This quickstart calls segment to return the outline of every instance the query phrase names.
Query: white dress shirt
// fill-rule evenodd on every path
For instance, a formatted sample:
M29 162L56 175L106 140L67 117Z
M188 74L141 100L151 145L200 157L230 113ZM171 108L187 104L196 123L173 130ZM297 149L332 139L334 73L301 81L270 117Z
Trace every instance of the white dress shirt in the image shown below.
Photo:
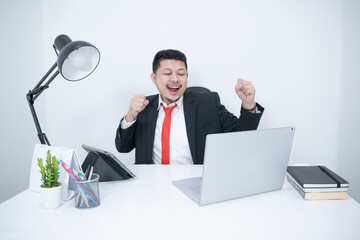
M171 114L170 141L170 164L193 164L191 153L188 141L183 108L183 96L176 103L177 105L174 109ZM163 109L162 104L166 107L171 107L175 105L175 103L168 105L164 103L159 94L158 115L156 126L153 149L153 153L152 157L155 164L161 164L162 148L161 138L162 134L162 127L165 116L165 112ZM125 129L131 126L136 120L128 123L124 118L121 124L121 128Z

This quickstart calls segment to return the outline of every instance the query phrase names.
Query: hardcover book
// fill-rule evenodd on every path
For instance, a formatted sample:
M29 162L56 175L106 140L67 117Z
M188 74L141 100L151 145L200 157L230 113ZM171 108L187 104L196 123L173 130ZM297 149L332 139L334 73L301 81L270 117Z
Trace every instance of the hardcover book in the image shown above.
M290 176L303 188L335 188L348 187L349 183L341 177L329 169L323 166L288 166L287 171Z
M305 200L342 200L347 199L348 192L347 191L348 188L334 188L337 190L333 191L331 191L335 189L333 188L325 188L321 189L309 188L312 190L308 191L306 190L308 189L301 188L301 186L289 175L287 175L287 178L290 183L298 192ZM315 191L318 190L320 191Z
M297 187L304 192L344 192L348 191L348 187L343 187L337 188L339 187L331 188L326 187L322 188L303 188L288 172L286 175L287 179L292 185L296 185L296 187Z

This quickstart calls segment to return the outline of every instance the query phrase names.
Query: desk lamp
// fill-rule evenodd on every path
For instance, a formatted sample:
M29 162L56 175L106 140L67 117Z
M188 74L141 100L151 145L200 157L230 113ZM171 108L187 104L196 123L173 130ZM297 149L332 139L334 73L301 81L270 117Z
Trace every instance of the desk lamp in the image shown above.
M36 127L41 144L46 144L50 146L50 143L46 136L42 131L34 107L34 102L39 95L46 89L48 88L50 83L56 78L59 73L68 81L76 81L84 79L92 73L96 68L100 60L100 53L98 49L88 42L82 41L73 41L66 35L59 35L54 42L53 47L57 55L57 60L54 64L33 89L28 92L26 96ZM57 69L49 79L44 84L44 82L57 67Z

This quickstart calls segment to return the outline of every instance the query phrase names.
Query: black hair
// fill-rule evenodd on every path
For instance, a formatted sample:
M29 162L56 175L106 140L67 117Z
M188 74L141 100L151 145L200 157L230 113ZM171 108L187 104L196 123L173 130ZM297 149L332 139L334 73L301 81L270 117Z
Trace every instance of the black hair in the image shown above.
M179 60L183 62L184 62L186 70L187 70L187 62L185 54L177 50L169 49L165 50L162 50L157 53L154 58L153 63L153 73L157 73L156 72L160 66L160 61L165 59L174 60Z

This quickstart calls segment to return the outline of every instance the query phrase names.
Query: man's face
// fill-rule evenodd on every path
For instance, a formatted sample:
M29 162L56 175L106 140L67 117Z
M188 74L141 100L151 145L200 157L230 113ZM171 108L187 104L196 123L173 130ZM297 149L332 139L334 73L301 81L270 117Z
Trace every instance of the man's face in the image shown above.
M166 104L170 104L177 101L184 93L186 89L187 85L187 81L188 75L187 71L185 67L185 63L179 60L170 60L166 59L160 61L160 66L156 72L151 74L152 81L156 86L163 100Z

